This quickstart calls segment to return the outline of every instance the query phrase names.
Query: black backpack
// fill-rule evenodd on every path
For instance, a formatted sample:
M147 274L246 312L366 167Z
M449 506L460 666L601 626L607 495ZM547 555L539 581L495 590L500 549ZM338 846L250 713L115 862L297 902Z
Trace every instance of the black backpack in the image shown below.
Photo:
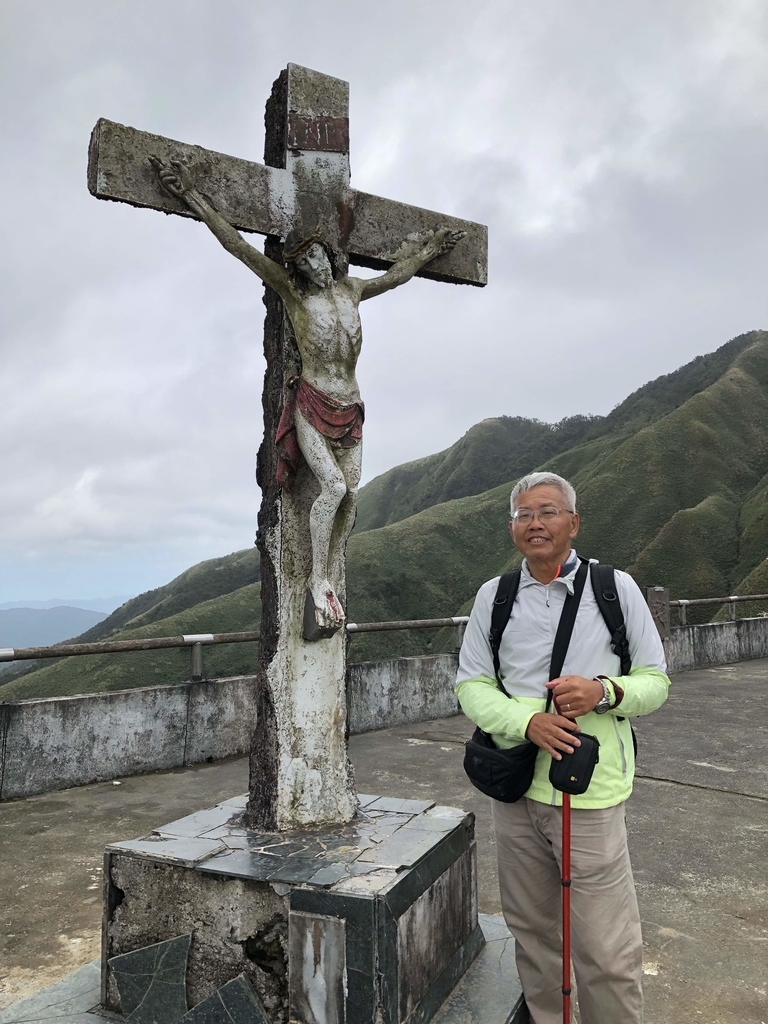
M628 675L632 666L625 621L617 593L613 565L590 562L589 566L591 583L597 603L611 637L611 647L620 660L621 675ZM499 651L502 635L509 620L520 582L521 570L517 569L503 574L500 578L493 606L489 638L492 653L495 674L498 686L505 694L500 675ZM634 750L637 755L637 741L633 728L632 733ZM623 721L623 717L617 716L618 721Z

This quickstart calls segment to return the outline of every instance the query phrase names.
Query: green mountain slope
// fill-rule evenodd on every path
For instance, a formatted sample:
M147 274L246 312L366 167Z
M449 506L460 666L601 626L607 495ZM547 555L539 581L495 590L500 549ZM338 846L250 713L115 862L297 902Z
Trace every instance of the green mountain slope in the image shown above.
M507 530L509 487L504 484L485 493L445 502L384 528L353 536L349 542L347 583L349 612L351 620L368 622L453 616L484 580L504 570L514 558ZM354 661L425 653L426 644L433 643L432 650L450 650L454 642L453 631L441 631L434 646L435 637L422 629L408 632L359 634L353 637L351 655Z
M763 564L768 557L768 476L764 476L746 499L741 509L738 557L736 572L739 580L752 574L755 566ZM753 588L738 593L757 593Z
M687 591L689 597L711 595L712 575L704 579L692 574L692 563L683 556L682 542L695 539L699 562L707 562L730 587L742 576L745 565L739 558L743 511L768 470L768 333L756 332L754 343L742 351L720 379L673 411L620 443L610 454L581 469L574 476L588 545L598 541L609 549L611 559L650 583L663 582L675 592ZM559 472L566 458L552 460L552 468ZM750 569L757 561L749 558Z
M201 603L229 593L259 581L259 558L256 549L252 548L214 559L207 560L191 567L166 585L138 596L127 602L80 638L84 642L92 642L113 637L123 630L137 628L147 624L164 620ZM183 632L193 632L190 628Z
M517 477L581 440L600 417L574 416L553 425L519 417L503 417L485 419L474 426L455 444L441 453L397 467L374 479L360 490L355 532L359 533L394 523L445 501L483 492Z
M582 526L577 546L581 552L630 570L640 585L669 585L673 598L768 592L768 332L752 332L642 388L602 419L582 417L553 426L510 418L483 421L446 452L390 471L361 490L364 521L349 541L348 612L352 622L451 615L469 608L478 585L516 561L507 530L509 489L522 471L547 467L569 478L577 489ZM249 550L195 566L166 587L128 603L86 635L150 635L252 628L257 614L255 553ZM103 670L85 671L82 658L48 666L0 687L0 699L29 695L78 692L186 678L188 651L170 653L159 669L121 668L119 658L103 659ZM431 636L422 631L355 635L350 646L353 660L448 649L455 643L451 630ZM208 648L205 653L209 674L228 674L255 666L255 652ZM537 464L532 453L547 451ZM745 605L744 613L762 611Z
M569 478L576 487L582 526L577 545L581 552L631 571L641 586L667 585L675 596L696 597L726 595L768 557L768 478L768 332L753 332L718 350L708 365L706 356L665 379L671 388L667 393L656 381L644 397L641 389L610 415L626 429L578 444L542 465ZM439 506L387 528L353 538L350 544L350 607L359 608L355 618L380 618L392 607L390 594L396 594L404 610L391 617L422 617L459 612L483 581L515 561L505 528L510 481L492 491ZM698 383L716 376L713 382L678 405L676 401ZM374 657L382 648L375 634L370 634L365 655ZM747 592L760 592L756 579L749 577ZM352 577L353 558L367 557ZM650 418L652 410L656 418L638 430L638 418ZM402 643L406 648L419 645L415 636ZM369 557L373 550L382 553L378 561ZM439 516L440 530L430 519ZM445 633L439 643L450 642Z
M459 441L443 452L393 468L361 488L358 501L357 533L391 524L444 501L480 493L517 478L559 456L563 456L567 477L607 454L625 438L674 411L698 393L713 385L762 332L751 332L735 338L710 354L699 356L686 365L641 387L606 416L573 416L553 425L519 417L489 418L472 427Z
M698 356L677 370L655 379L634 392L618 405L590 431L589 437L619 432L625 434L636 431L656 421L681 406L695 395L705 390L722 377L738 358L741 353L766 334L761 331L752 331L738 336L721 346L713 352Z

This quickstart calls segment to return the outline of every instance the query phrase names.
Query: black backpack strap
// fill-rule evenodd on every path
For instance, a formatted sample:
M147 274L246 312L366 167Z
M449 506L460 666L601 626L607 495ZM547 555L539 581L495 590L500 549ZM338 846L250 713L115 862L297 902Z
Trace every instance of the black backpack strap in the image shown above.
M628 675L632 666L625 620L616 589L614 568L607 564L590 563L590 572L592 585L596 601L611 636L611 647L620 660L621 675ZM637 757L638 747L634 727L631 731L635 757ZM624 717L617 716L617 721L625 721Z
M509 696L501 681L499 651L502 636L508 622L520 583L521 571L517 569L504 574L500 579L493 605L489 638L493 659L495 675L498 687L505 695ZM566 595L554 642L550 667L550 679L558 678L562 670L575 622L576 616L585 584L588 563L583 559L574 579L574 593ZM553 697L550 689L547 694L546 711L549 711Z
M587 575L587 567L588 563L582 560L574 579L574 591L566 595L553 646L549 676L550 680L558 678L561 674L573 630ZM551 689L549 693L551 698Z
M628 675L632 666L625 621L620 602L617 595L614 568L610 565L591 562L590 567L591 582L597 604L611 636L611 647L620 660L621 675Z
M509 696L503 686L500 675L500 665L499 652L502 635L508 623L519 586L521 575L521 569L515 569L507 572L500 577L492 609L489 639L497 684L504 694Z

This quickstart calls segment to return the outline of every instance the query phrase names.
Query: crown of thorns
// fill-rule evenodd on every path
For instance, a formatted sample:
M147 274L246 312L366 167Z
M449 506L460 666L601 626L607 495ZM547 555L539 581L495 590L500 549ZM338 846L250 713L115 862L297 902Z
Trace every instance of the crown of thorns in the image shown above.
M323 237L323 230L319 226L312 234L295 244L289 249L284 249L283 258L285 264L293 263L300 256L309 250L315 244L322 241ZM289 235L285 242L292 241Z

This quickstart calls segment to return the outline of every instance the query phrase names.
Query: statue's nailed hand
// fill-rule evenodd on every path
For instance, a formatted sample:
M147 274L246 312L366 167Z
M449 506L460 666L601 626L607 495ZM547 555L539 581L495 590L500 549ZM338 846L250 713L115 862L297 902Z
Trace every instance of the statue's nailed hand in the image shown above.
M466 236L466 232L462 230L455 230L445 227L435 230L428 230L409 234L393 255L394 263L416 257L421 265L449 252Z
M433 258L443 255L450 251L466 236L467 232L462 230L454 230L446 227L436 230L429 244L435 250L435 254Z
M175 197L183 199L192 187L189 180L188 171L179 160L170 160L170 166L164 164L158 157L153 155L149 157L149 161L158 173L161 183L165 190Z

